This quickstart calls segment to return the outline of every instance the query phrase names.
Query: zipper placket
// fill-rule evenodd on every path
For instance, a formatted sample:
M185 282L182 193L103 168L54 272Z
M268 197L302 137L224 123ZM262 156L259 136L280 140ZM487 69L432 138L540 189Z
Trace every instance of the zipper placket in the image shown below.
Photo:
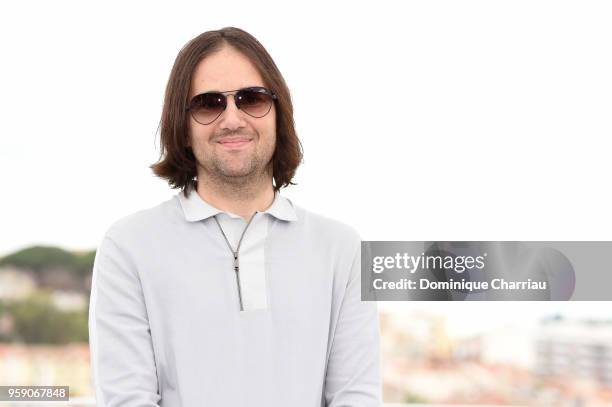
M240 311L244 311L241 291L241 287L239 273L239 252L242 241L247 229L258 212L257 210L250 219L244 229L242 233L239 241L236 250L234 251L216 216L215 214L214 218L233 256L233 268L235 273L240 309Z

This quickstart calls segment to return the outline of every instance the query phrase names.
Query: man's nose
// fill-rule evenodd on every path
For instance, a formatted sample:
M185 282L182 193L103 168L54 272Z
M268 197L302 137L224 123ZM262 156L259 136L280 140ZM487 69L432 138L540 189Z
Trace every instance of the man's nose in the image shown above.
M235 128L244 126L244 113L236 105L234 95L227 95L227 105L225 109L222 113L220 117L220 123L219 123L222 128Z

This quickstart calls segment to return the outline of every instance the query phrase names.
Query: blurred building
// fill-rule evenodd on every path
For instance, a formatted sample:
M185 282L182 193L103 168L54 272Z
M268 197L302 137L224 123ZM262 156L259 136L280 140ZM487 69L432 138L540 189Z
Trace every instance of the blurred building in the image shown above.
M574 379L581 379L595 382L606 387L612 387L612 320L568 320L558 317L543 320L536 341L536 373L545 378Z
M13 343L0 343L0 384L5 385L47 385L70 386L70 396L89 396L94 393L91 384L89 345L77 343L65 345L29 345Z
M5 266L0 268L0 300L18 300L26 298L34 292L37 288L36 280L32 272L21 270L11 266Z
M458 361L470 361L482 363L489 365L498 365L502 364L509 365L524 369L533 369L535 357L533 347L535 331L529 321L525 321L522 325L512 324L497 327L493 329L477 334L455 339L453 357Z
M51 299L54 305L58 310L65 311L76 311L81 310L87 307L88 298L83 294L84 293L59 290L57 290L51 293Z

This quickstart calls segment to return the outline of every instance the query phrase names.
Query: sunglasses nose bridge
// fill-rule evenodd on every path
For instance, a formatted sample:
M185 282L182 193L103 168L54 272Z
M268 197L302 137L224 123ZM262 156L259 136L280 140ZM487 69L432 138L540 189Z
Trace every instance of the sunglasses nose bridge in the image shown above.
M237 102L236 104L236 93L238 92L233 92L235 93L230 93L226 95L226 110L229 103L230 96L232 96L231 98L235 107L238 109L240 109L240 108Z
M226 120L229 113L230 117L233 114L229 112L233 112L236 116L240 116L241 115L237 112L240 111L244 113L240 108L236 102L235 96L237 92L232 92L228 93L223 93L225 96L225 108L221 112L217 118L221 118L219 117L224 115ZM233 104L234 108L229 108L230 104ZM232 102L229 101L230 97L228 96L232 96ZM221 119L223 120L222 116Z
M236 104L235 95L239 92L237 91L230 91L226 92L220 92L224 97L224 111L228 109L227 108L229 104L229 96L232 96L233 102L236 108L239 109L240 109L237 103Z

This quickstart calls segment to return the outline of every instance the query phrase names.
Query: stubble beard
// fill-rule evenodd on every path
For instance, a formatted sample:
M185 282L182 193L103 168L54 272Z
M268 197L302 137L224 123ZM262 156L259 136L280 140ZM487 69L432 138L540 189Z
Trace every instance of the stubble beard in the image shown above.
M246 162L242 163L237 167L216 156L212 158L209 168L209 175L220 180L231 183L243 183L258 177L262 172L264 166L261 159L255 155L247 158Z
M234 190L234 192L244 192L267 181L272 175L272 156L265 162L265 158L258 156L256 153L252 156L247 158L245 163L236 168L229 163L217 156L212 157L198 164L200 171L207 179L211 183L220 188L228 188Z

